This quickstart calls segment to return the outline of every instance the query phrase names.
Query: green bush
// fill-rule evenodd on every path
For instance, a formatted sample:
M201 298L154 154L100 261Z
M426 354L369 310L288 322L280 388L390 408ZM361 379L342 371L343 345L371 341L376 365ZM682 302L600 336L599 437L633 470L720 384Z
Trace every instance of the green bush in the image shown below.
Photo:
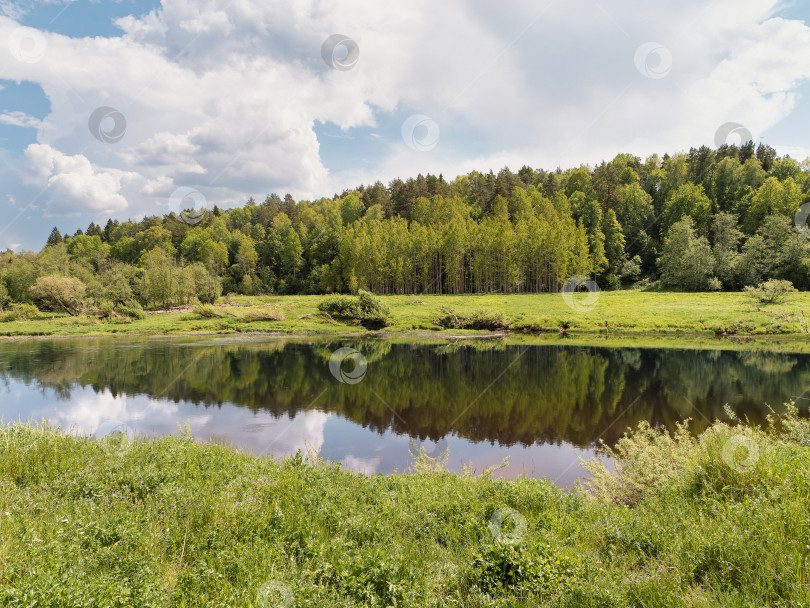
M0 322L9 322L21 320L29 320L37 318L40 314L39 308L31 304L18 304L12 304L4 314L0 315Z
M757 287L749 286L745 287L745 293L761 303L776 303L785 301L788 295L797 292L793 285L790 281L784 280L771 279L761 283Z
M380 299L368 292L360 290L357 296L339 295L330 296L321 301L318 306L318 310L335 318L359 323L365 327L371 329L382 328L389 324L390 312L387 306L382 303Z
M80 315L83 304L86 288L85 284L77 278L58 275L51 275L37 278L35 284L29 290L31 296L48 310L58 311L62 310L74 316Z
M567 587L567 581L575 576L575 566L570 560L547 545L531 549L498 542L478 554L473 561L469 575L470 583L490 595L504 595L517 591L523 594L537 595L541 597L556 593Z
M500 330L508 329L510 325L503 312L481 309L468 316L457 314L450 311L442 311L447 314L441 318L434 322L446 329Z
M146 318L146 314L139 302L132 299L116 306L115 309L117 313L123 316L138 320Z
M282 310L259 310L257 311L251 311L242 316L241 320L246 322L269 321L284 321L286 318Z
M216 311L211 304L202 304L194 307L194 313L201 316L205 318L219 318L223 316L223 315Z
M113 316L115 312L115 306L113 302L108 300L102 300L96 303L96 308L100 317L105 319Z

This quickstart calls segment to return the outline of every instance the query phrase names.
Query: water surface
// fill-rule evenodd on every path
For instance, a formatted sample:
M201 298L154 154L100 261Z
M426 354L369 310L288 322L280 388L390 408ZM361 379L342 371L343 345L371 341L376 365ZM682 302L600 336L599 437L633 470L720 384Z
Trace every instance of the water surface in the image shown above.
M741 351L569 346L563 343L509 344L502 340L470 340L438 343L404 343L375 339L310 341L239 337L170 339L118 338L41 340L0 343L0 415L4 422L43 419L80 433L102 435L118 428L150 435L175 433L186 424L199 440L222 439L256 454L283 456L314 448L325 458L368 473L408 470L414 441L433 456L449 448L449 467L458 471L464 464L480 471L509 457L509 465L498 474L546 477L568 488L583 474L577 457L590 457L600 439L612 445L626 429L644 421L668 428L689 417L692 431L697 433L722 416L725 403L754 423L763 423L770 404L776 408L793 397L801 405L810 384L810 355Z

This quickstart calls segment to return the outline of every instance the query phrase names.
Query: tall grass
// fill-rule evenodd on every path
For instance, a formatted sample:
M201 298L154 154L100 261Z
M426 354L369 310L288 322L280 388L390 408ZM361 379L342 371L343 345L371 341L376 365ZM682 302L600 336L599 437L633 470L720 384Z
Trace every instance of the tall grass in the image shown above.
M77 437L46 426L20 425L0 429L0 606L603 606L806 606L810 598L807 563L810 546L810 426L792 410L766 429L750 428L735 420L715 424L697 439L680 430L670 437L644 425L626 437L612 453L616 471L591 462L591 482L577 491L565 492L544 481L495 479L491 474L455 476L445 472L442 460L415 453L415 465L408 474L368 476L351 473L308 453L277 461L253 457L221 444L200 444L184 432L172 438Z

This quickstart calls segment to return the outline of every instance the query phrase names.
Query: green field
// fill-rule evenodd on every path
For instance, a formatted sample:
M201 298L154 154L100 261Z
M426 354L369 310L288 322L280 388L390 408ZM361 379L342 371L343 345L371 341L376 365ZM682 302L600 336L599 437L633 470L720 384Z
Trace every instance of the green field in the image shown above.
M741 293L673 293L630 291L602 292L591 310L578 312L569 307L559 293L545 294L437 296L381 296L391 312L391 325L385 329L391 332L419 332L470 333L470 330L443 330L433 322L448 310L456 314L468 314L482 310L500 312L509 323L512 331L538 333L559 333L561 326L566 326L568 335L607 334L613 336L655 334L694 334L713 335L722 331L739 336L801 336L805 311L810 310L810 292L795 293L788 302L780 304L761 304ZM182 334L202 332L259 332L314 333L366 332L361 326L314 317L299 318L317 313L317 306L324 296L233 296L229 304L219 303L216 308L219 318L205 318L193 312L153 314L142 320L103 320L91 315L72 317L62 314L43 313L38 319L0 323L0 336L128 334ZM243 317L257 311L282 311L285 317L284 321L249 321Z
M352 474L311 454L276 461L244 455L223 445L198 443L189 436L130 441L120 436L95 441L29 425L0 428L0 604L5 606L222 607L424 606L687 607L807 606L810 599L810 523L806 511L810 487L810 425L791 417L778 431L717 423L696 440L684 434L674 439L647 429L620 445L621 474L594 471L590 491L566 492L543 480L501 480L489 474L452 475L441 471L441 463L421 455L408 473L388 476Z

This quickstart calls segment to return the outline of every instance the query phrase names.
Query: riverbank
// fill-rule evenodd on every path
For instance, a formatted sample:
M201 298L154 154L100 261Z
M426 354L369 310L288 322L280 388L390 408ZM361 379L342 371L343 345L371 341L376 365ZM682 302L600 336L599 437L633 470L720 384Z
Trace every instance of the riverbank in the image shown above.
M381 296L382 301L391 310L391 321L385 332L452 336L492 333L487 331L444 329L435 322L448 313L470 315L478 311L495 312L503 317L511 333L556 334L622 337L642 335L755 336L805 337L808 326L805 311L810 311L810 292L794 293L789 302L778 304L761 304L741 293L673 293L621 291L601 293L595 303L577 311L558 294L538 294L443 296ZM317 306L324 296L234 296L212 308L217 316L204 316L191 310L148 315L145 319L101 319L93 315L72 316L44 313L36 319L0 323L0 336L119 335L186 335L254 332L305 335L364 334L368 331L359 326L318 316ZM284 320L269 320L270 316Z
M695 441L684 434L672 439L645 429L616 448L623 467L620 476L594 469L590 491L565 492L544 481L492 479L490 475L451 475L441 471L440 463L421 455L407 475L367 476L351 473L309 454L274 462L245 455L223 445L197 443L188 436L133 441L121 436L96 441L31 426L7 427L0 432L0 534L0 604L11 606L49 605L172 606L513 606L800 606L810 600L806 559L810 548L806 503L810 488L810 425L790 416L778 432L717 423Z

